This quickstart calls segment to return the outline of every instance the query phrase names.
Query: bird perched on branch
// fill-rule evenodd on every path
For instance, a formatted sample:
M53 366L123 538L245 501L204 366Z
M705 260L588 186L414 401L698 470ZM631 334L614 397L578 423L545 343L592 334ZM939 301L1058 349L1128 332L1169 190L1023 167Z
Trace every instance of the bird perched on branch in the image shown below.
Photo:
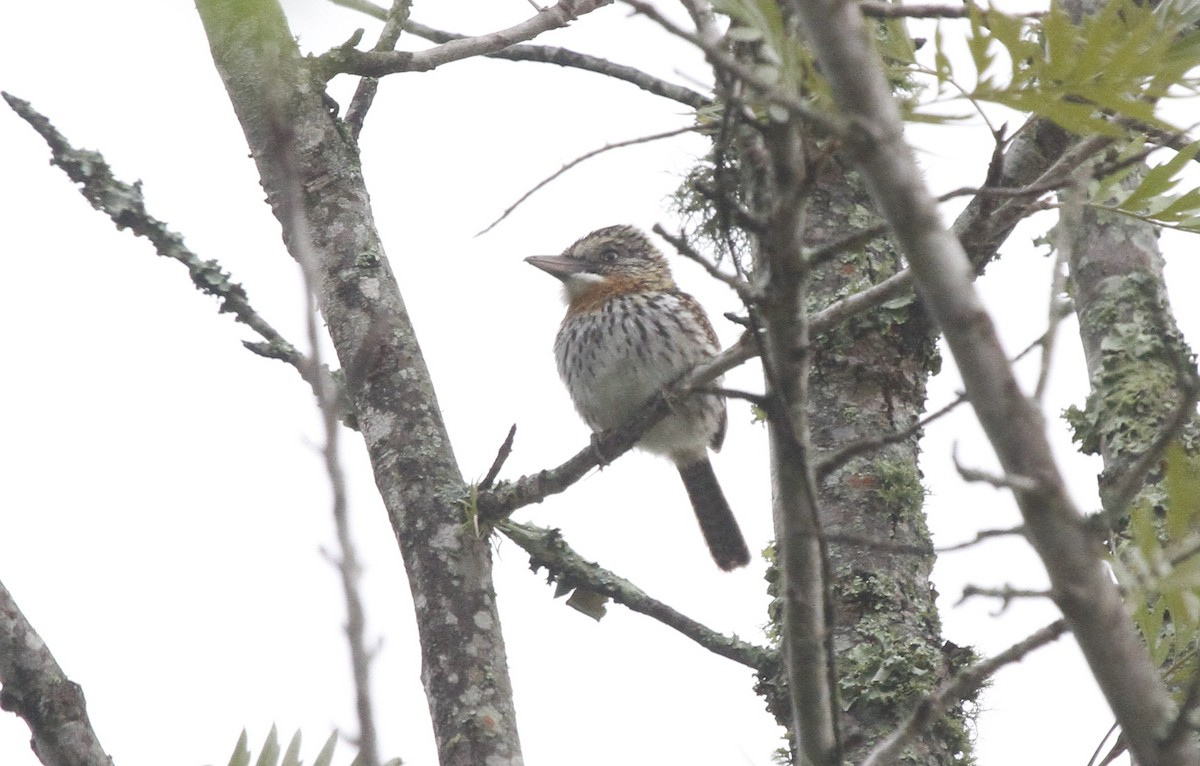
M599 229L576 241L561 256L530 256L526 261L562 281L567 310L554 344L558 369L576 408L587 425L597 432L622 425L664 388L720 351L711 323L695 299L677 288L665 258L641 230L623 225ZM719 450L725 435L727 419L724 399L716 395L695 393L673 404L671 413L641 436L638 447L668 457L678 468L713 559L726 572L749 563L749 551L708 458L708 448Z

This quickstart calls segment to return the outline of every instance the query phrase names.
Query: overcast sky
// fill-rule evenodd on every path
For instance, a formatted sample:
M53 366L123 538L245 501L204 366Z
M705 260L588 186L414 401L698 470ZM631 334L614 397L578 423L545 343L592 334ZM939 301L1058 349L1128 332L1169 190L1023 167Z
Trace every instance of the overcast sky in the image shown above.
M303 729L308 759L333 729L355 732L339 584L320 551L334 542L318 448L322 435L309 391L289 367L252 356L239 343L253 337L193 289L184 270L93 211L49 160L43 140L6 109L0 112L0 239L6 271L0 290L4 415L0 467L0 576L71 678L83 686L98 736L118 766L224 764L243 726L257 749L273 721L286 734ZM465 478L482 477L511 423L520 425L505 477L556 465L588 442L555 373L551 346L562 308L555 282L522 262L525 255L555 253L593 228L616 223L676 226L665 200L705 144L692 136L608 154L569 173L485 237L474 236L523 192L563 163L607 143L687 125L685 108L591 74L534 64L480 61L387 79L368 118L362 145L375 216L421 340ZM148 207L204 258L216 258L245 286L256 309L295 343L303 344L303 302L296 268L283 247L191 4L156 0L9 4L0 16L0 88L32 102L76 145L100 150L124 181L143 180ZM618 606L599 624L564 606L515 545L496 543L496 578L526 760L532 766L624 764L767 765L780 739L745 670ZM712 565L673 469L655 458L633 454L516 518L559 528L575 548L713 628L761 642L766 604L760 562L730 575ZM383 754L419 766L435 764L408 587L359 439L350 433L343 442L358 542L365 558L369 631L382 645L375 671ZM1111 720L1069 637L1001 673L983 698L978 730L980 764L1084 763ZM955 604L964 584L1042 588L1043 570L1024 542L1003 540L942 557L935 572L948 640L994 654L1056 617L1045 602ZM931 523L939 545L1019 521L1008 494L963 483L952 470L950 445L973 467L995 464L967 411L930 426L924 448ZM704 81L704 62L646 22L610 6L542 40L603 55L685 84ZM1049 263L1029 242L1049 225L1045 219L1020 229L981 284L1012 352L1043 332ZM754 551L770 540L764 432L736 402L717 470ZM935 193L980 181L989 147L987 130L977 122L912 132ZM1057 414L1087 390L1075 328L1066 323L1047 410L1076 501L1093 508L1096 463L1075 456ZM320 52L377 23L318 0L283 0L303 48ZM418 20L471 34L510 25L532 12L527 2L456 2L415 5ZM35 765L24 722L0 715L0 765ZM717 316L737 306L729 292L683 262L676 275ZM931 405L946 403L958 386L950 362L932 386ZM1171 280L1195 285L1175 251L1195 244L1167 239ZM1200 325L1195 306L1176 300L1179 319L1194 344ZM761 385L749 365L726 379L736 389ZM353 81L337 80L333 95L345 106ZM717 331L728 344L739 330L718 318Z

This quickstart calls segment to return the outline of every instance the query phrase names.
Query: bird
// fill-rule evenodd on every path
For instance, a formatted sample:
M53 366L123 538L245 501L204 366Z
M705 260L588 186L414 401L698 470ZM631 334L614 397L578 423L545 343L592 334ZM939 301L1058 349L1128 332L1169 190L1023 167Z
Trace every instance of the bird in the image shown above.
M716 335L701 305L676 285L666 258L644 232L630 225L615 225L595 230L570 245L560 256L528 256L525 261L560 280L567 309L555 339L554 348L558 371L581 418L596 433L623 425L664 388L721 351ZM677 468L714 561L721 570L729 571L748 564L750 557L746 542L716 477L708 452L722 447L728 420L724 398L714 393L694 393L674 403L669 414L640 437L637 447L667 457Z

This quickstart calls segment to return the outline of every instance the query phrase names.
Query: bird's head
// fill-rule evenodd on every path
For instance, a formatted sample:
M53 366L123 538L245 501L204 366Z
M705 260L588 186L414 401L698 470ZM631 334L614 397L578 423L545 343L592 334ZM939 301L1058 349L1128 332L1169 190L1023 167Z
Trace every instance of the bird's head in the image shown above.
M619 225L596 230L578 240L558 256L530 256L524 260L559 279L563 283L567 302L574 309L618 294L656 290L672 290L676 288L666 259L645 234L633 226Z

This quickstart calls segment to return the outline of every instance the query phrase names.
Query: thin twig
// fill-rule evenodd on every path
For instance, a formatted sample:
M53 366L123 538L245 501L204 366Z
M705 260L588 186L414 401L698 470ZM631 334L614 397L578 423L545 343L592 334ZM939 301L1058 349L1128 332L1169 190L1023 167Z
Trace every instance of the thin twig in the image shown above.
M526 192L506 209L499 217L475 235L477 237L489 232L508 217L512 212L535 193L573 168L585 161L608 151L668 138L680 135L697 130L698 126L692 125L659 133L618 142L601 147L588 152L565 164L557 171L544 179Z
M1000 609L993 615L995 616L1006 611L1010 604L1017 599L1035 598L1040 599L1051 599L1054 595L1048 591L1016 588L1007 585L1001 588L988 588L966 584L956 606L960 605L972 597L985 597L999 599L1002 603Z
M966 541L946 546L936 547L936 553L940 554L962 550L975 546L986 540L1001 537L1016 535L1022 535L1026 532L1023 524L1012 528L983 530L979 531L973 539Z
M966 394L960 393L955 399L938 410L919 419L907 428L871 438L864 438L840 448L832 454L823 458L815 465L814 470L819 480L824 480L836 470L847 463L850 459L885 446L902 442L920 434L924 427L946 415L959 406L967 402Z
M915 737L932 725L953 705L979 690L989 678L1006 665L1019 661L1032 651L1055 640L1068 630L1065 620L1059 619L994 657L977 663L957 673L954 677L920 701L904 721L869 753L861 766L882 766L898 761L902 751Z
M360 81L346 112L345 121L355 139L360 135L366 115L378 90L379 79L374 77L364 77ZM399 39L404 24L407 20L411 9L412 0L394 0L391 8L386 15L384 27L373 49L378 52L389 51L394 49Z
M612 2L612 0L561 0L554 5L539 12L534 16L508 28L481 35L454 39L423 51L376 51L364 52L342 47L334 48L319 57L319 70L328 78L340 73L376 77L400 72L429 71L445 64L479 56L492 54L535 37L547 31L565 26L580 16Z
M335 406L336 396L334 391L322 383L315 390L324 430L323 462L332 494L331 503L339 551L333 562L339 574L347 609L346 634L350 651L359 729L356 739L358 750L356 761L364 766L380 766L380 759L373 701L370 688L372 656L366 641L366 619L360 590L361 568L351 532L345 475L339 456L339 424ZM305 284L306 327L313 365L320 365L321 323L317 306L317 293L321 270L320 258L314 249L310 223L305 211L305 194L298 169L292 127L280 109L268 114L271 129L275 135L270 144L278 154L276 163L287 170L276 204L277 214L290 238L289 248L300 265Z
M1108 739L1115 733L1118 732L1118 725L1115 721L1100 741L1088 762L1086 766L1106 766L1113 758L1114 751L1119 755L1124 749L1119 734L1113 750L1101 761L1097 762L1100 757L1100 753Z
M1032 398L1040 405L1044 402L1050 376L1052 357L1058 330L1063 319L1070 315L1072 305L1070 300L1062 297L1065 293L1067 277L1065 268L1067 261L1064 253L1060 248L1056 255L1052 275L1052 279L1048 304L1047 330L1042 336L1040 345L1042 350L1038 378Z
M515 422L510 428L490 468L485 476L479 484L479 489L487 490L491 487L499 473L504 463L511 453L517 428Z
M519 44L483 55L495 59L544 63L591 72L632 84L648 92L698 109L711 103L710 97L680 85L663 80L633 67L615 63L603 58L555 46ZM404 30L415 36L440 44L464 38L468 36L438 29L410 20L404 24ZM381 20L387 19L387 9L365 0L330 0L332 3L357 10Z
M1012 474L997 475L980 469L968 468L959 461L957 441L953 448L952 460L960 476L964 481L971 482L985 483L997 488L1010 489L1017 493L1026 492L1031 492L1037 489L1039 483L1034 478Z
M655 224L652 229L657 234L669 242L679 254L698 264L712 277L734 290L745 304L751 305L761 297L758 291L746 281L738 276L725 273L719 269L716 265L693 248L682 233L675 235L670 234L659 224Z

